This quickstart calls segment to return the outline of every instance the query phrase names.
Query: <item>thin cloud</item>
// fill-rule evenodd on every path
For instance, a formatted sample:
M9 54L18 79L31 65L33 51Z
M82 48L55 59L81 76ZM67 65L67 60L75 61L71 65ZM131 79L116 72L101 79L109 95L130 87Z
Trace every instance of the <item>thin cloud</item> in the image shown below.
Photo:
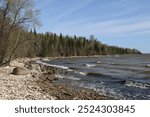
M133 23L132 19L127 19L127 21L125 20L111 20L100 22L95 23L91 22L80 23L78 22L73 24L71 23L63 23L63 24L58 26L54 29L52 30L58 32L62 32L66 34L68 33L70 34L85 35L85 36L93 34L96 35L101 35L99 34L106 35L112 35L133 33L133 34L138 32L139 33L145 32L145 31L150 33L150 20L142 20L134 22ZM132 22L129 22L130 21Z
M38 0L34 0L34 1L37 5L36 4L36 9L43 9L44 8L53 2L55 0L40 0L42 1Z
M144 40L146 44L150 42L150 41L146 41L150 39L150 11L150 6L149 8L150 1L148 0L142 0L144 1L138 0L108 0L110 1L104 0L52 0L52 4L49 3L47 7L45 9L41 9L43 14L41 18L44 25L43 26L39 31L40 32L44 32L49 31L57 33L60 33L72 35L84 36L88 37L90 35L94 35L98 38L102 38L102 40L107 40L106 43L113 44L117 43L119 45L124 45L125 42L127 42L126 46L127 45L135 45L135 41L139 43ZM42 7L46 7L44 6L48 3L43 3ZM113 42L112 40L114 40L114 43Z
M92 0L83 0L79 3L81 4L77 4L73 6L73 7L68 10L67 8L67 10L62 12L62 13L52 20L54 22L56 22L69 15L72 13L77 11L87 6L94 1Z

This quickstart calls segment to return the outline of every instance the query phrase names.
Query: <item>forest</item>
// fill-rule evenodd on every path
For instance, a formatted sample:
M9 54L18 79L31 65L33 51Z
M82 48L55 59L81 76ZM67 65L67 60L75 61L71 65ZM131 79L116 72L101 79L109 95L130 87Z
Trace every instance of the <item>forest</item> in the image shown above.
M34 1L32 0L0 0L0 65L2 65L6 63L8 63L12 60L18 57L49 57L82 56L102 55L123 54L141 54L140 50L135 49L125 48L114 46L110 46L102 43L96 38L92 35L88 38L81 36L75 36L77 35L72 36L60 34L53 33L51 32L41 33L37 33L36 28L34 28L40 26L39 15L39 11L35 9L34 8Z

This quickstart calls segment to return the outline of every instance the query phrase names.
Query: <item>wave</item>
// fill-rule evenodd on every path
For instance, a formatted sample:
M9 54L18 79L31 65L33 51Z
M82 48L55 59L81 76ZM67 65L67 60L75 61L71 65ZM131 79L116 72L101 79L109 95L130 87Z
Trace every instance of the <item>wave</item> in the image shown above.
M87 75L87 73L81 72L77 72L81 75Z
M114 65L120 65L122 64L118 64L118 63L113 62L109 64Z
M120 57L120 55L116 55L113 57Z
M69 69L75 70L79 70L79 68L75 67L69 67Z
M95 67L97 65L95 64L85 64L86 67Z
M101 61L97 61L97 64L101 64L102 62Z
M146 74L150 74L150 71L142 71L144 72L140 72Z
M53 67L63 69L68 70L70 68L66 66L54 65L40 61L36 61L36 63L44 65L51 67Z
M146 83L138 81L128 80L126 80L125 83L125 85L131 87L135 87L143 89L146 89L150 88L150 83Z
M84 72L82 72L78 71L78 68L68 67L66 66L54 65L40 61L37 61L38 64L40 64L52 67L66 70L66 71L76 73L81 75L85 75L83 76L88 75ZM59 78L62 78L64 76L60 75ZM74 79L73 76L70 76L73 78L69 78L71 79ZM57 74L56 74L57 76L59 75Z
M67 79L76 80L80 80L80 78L72 76L63 75L59 74L55 74L54 77L61 79Z
M101 73L89 72L85 74L91 76L92 76L105 77L112 77L110 75L106 75Z
M146 67L150 68L150 64L147 64Z

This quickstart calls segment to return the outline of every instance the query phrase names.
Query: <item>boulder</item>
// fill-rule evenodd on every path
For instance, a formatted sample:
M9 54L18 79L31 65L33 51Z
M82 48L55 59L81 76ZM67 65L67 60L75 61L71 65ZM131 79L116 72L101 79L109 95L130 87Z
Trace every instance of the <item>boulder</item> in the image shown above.
M29 70L25 69L27 68L20 67L16 67L15 69L14 67L12 74L17 75L25 75L29 73Z

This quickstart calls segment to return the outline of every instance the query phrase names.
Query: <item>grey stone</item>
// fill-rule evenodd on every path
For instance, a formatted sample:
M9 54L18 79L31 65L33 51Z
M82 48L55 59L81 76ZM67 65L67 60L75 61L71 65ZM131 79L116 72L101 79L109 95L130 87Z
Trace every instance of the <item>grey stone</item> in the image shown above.
M15 69L14 67L12 74L17 75L25 75L29 73L29 70L25 68L21 67L16 67Z

